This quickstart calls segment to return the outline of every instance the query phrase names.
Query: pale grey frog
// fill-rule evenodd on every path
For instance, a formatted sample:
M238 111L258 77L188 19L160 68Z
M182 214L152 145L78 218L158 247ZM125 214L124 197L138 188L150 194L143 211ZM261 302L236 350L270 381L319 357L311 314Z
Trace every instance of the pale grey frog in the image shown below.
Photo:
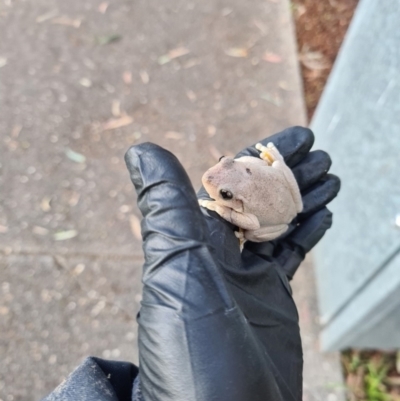
M303 208L302 200L299 188L291 169L286 165L282 156L271 141L266 147L258 143L256 147L260 152L260 158L247 156L236 159L229 157L222 157L219 163L206 171L202 178L202 182L209 195L213 200L199 200L200 205L219 214L222 218L239 227L240 231L235 233L238 238L255 242L269 241L278 237L288 229L288 225Z

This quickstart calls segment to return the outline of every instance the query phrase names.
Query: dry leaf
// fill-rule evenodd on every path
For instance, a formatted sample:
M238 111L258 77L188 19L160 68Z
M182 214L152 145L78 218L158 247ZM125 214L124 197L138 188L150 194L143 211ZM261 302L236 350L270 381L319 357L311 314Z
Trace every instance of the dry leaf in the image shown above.
M292 88L286 81L282 80L278 82L278 86L282 89L286 91L290 91L294 90Z
M79 233L75 230L67 230L65 231L61 231L54 234L53 236L56 241L61 241L71 239L77 236L78 234Z
M268 32L268 30L266 26L260 21L256 19L255 21L254 19L254 25L261 31L263 35L266 35Z
M132 117L128 115L124 115L119 118L114 118L109 120L105 123L103 125L103 129L104 131L108 130L112 130L116 129L132 124L134 120Z
M301 4L296 4L294 8L295 15L296 19L298 19L303 16L306 12L307 11L305 6Z
M116 42L122 39L122 36L118 34L108 34L110 35L106 35L98 36L96 39L98 44L101 45L106 45L111 43Z
M120 101L115 99L112 103L112 115L117 118L121 117L121 114Z
M85 163L86 159L87 158L83 155L68 148L65 151L66 156L72 161L76 162L77 163Z
M0 233L6 233L8 231L8 227L3 225L0 225Z
M193 91L189 90L186 93L188 98L189 98L190 101L195 102L197 98L196 94Z
M142 241L141 228L140 220L133 214L132 213L129 217L130 226L132 234L133 234L136 239Z
M184 69L188 69L200 64L201 64L201 61L199 59L195 58L191 58L185 63L184 63L183 67Z
M171 60L169 56L167 55L163 55L158 58L158 63L159 65L163 65L169 63Z
M57 10L53 10L49 12L37 17L36 20L37 23L42 23L46 21L56 17L58 15L58 11Z
M168 52L168 55L171 60L185 55L189 53L190 52L187 48L183 47L180 47L173 49Z
M399 373L400 375L400 349L398 352L397 350L396 357L396 369L397 373Z
M208 135L208 137L213 137L216 133L216 127L213 125L208 125L207 131Z
M141 70L140 72L140 76L142 81L144 84L148 84L149 82L149 75L146 70Z
M56 18L51 21L52 24L56 24L60 25L69 26L76 28L78 28L81 26L82 20L80 19L72 19L68 17L64 16L62 17Z
M81 263L80 263L75 266L76 267L72 270L72 274L73 276L77 276L81 274L82 274L85 269L85 264Z
M277 94L273 94L265 93L260 96L260 98L271 103L276 106L279 107L283 104L282 99Z
M51 201L51 197L44 197L41 202L40 205L42 211L46 212L50 211L51 207L50 203Z
M103 2L99 5L98 10L99 12L103 14L105 14L109 6L109 3L105 2Z
M130 71L126 71L124 72L122 77L125 84L130 85L132 82L132 73Z
M14 126L11 133L11 137L14 138L18 138L19 135L23 127L21 125L17 125L15 126Z
M68 202L69 206L71 207L75 207L78 203L80 199L80 195L79 193L74 191L71 196Z
M48 234L49 230L43 227L39 226L34 226L32 230L33 233L39 235L43 236Z
M392 377L387 377L385 380L385 382L391 386L399 386L400 388L400 377L398 376L394 376Z
M306 69L308 70L304 71L304 78L308 81L313 80L318 78L323 74L323 70L310 70Z
M183 138L183 134L178 132L173 131L169 131L165 133L165 138L170 139L178 140Z
M327 59L321 52L317 51L311 51L306 47L304 47L299 57L301 62L307 69L314 70L318 71L330 68L330 63Z
M168 63L172 60L179 57L183 56L189 53L190 51L184 47L179 47L169 51L167 54L163 55L158 58L158 62L161 66Z
M222 9L221 14L224 18L225 17L231 14L234 11L230 8L226 7Z
M88 88L92 86L92 81L90 79L86 78L81 78L79 81L80 85L82 85L84 87Z
M227 56L235 57L239 58L248 57L248 50L245 48L232 48L225 50L225 54L229 55Z
M5 67L3 66L7 65L7 58L3 57L0 57L0 68Z
M282 62L282 58L280 55L270 52L266 52L263 56L263 60L268 62L271 63L280 63Z

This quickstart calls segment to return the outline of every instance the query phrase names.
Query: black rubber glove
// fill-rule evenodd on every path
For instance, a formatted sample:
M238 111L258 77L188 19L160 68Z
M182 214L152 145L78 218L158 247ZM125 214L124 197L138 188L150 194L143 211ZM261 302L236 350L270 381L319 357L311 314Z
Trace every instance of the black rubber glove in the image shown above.
M147 143L132 147L126 154L126 162L138 195L138 204L143 215L142 230L145 261L143 272L143 298L139 318L139 346L141 387L145 401L231 401L302 400L302 352L298 323L298 317L287 278L292 276L306 253L315 245L331 224L331 215L324 205L335 197L339 189L339 179L326 174L330 164L329 156L323 152L308 153L313 143L313 135L309 129L294 127L266 139L262 143L273 141L293 171L303 192L304 210L298 217L285 237L268 243L246 243L242 254L233 227L214 213L199 207L197 199L186 173L173 155L160 147ZM252 154L258 157L258 152L253 148L249 148L237 155ZM199 196L205 197L201 190Z

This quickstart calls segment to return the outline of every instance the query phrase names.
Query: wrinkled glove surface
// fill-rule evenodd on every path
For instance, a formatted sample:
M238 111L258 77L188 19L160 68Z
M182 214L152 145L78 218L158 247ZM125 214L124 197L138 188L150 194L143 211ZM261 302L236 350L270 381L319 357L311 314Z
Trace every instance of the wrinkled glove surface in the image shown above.
M321 238L331 225L332 217L325 205L337 195L340 185L339 179L327 173L331 164L329 156L323 151L310 152L314 139L312 132L306 128L294 127L265 139L262 143L273 142L292 169L302 192L304 208L283 236L271 242L261 243L246 242L242 253L234 233L235 227L223 220L215 213L199 207L197 198L186 173L177 159L169 152L153 144L146 143L131 147L125 157L132 181L138 194L138 204L143 216L142 231L145 262L143 269L143 296L139 318L139 349L141 386L145 401L298 401L302 399L302 352L297 311L291 295L289 282L305 255ZM251 155L258 157L259 152L253 147L249 147L236 156ZM205 191L200 189L199 198L207 198Z

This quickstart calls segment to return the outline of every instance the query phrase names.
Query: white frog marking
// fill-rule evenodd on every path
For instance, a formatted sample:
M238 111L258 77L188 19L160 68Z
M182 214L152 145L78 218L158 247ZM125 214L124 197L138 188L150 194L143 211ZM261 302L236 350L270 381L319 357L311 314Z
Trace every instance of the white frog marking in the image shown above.
M248 156L241 157L237 159L226 157L221 158L219 163L206 171L202 178L202 183L212 200L198 200L201 206L217 212L221 217L240 228L239 232L235 233L238 238L255 242L269 241L278 237L288 229L288 225L303 208L301 194L295 178L290 168L286 165L282 156L273 143L268 143L266 147L260 144L255 145L260 152L260 158Z

